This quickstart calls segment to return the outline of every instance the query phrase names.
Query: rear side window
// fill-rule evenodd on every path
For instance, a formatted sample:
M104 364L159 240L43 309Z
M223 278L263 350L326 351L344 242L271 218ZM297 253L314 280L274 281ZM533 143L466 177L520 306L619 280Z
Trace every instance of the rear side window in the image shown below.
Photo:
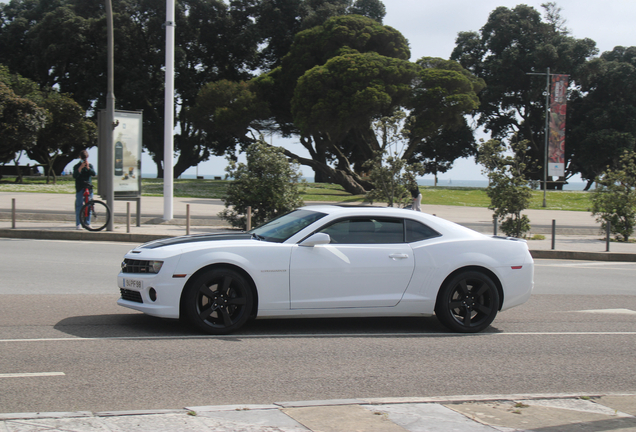
M406 242L409 243L420 241L432 238L442 236L438 232L427 226L419 222L409 219L405 219L406 233Z
M379 244L404 243L404 228L403 219L375 217L370 218L358 217L344 219L338 221L319 231L328 234L331 238L331 243L336 244Z

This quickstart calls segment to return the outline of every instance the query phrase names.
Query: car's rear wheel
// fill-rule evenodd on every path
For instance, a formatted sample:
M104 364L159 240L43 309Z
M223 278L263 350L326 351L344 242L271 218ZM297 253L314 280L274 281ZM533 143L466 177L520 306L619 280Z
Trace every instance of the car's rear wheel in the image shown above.
M253 303L253 295L249 282L239 273L230 269L215 269L206 272L197 277L193 282L188 285L184 294L184 311L190 322L203 331L210 334L227 334L240 328L249 318Z
M490 325L497 315L500 301L498 289L490 277L483 273L476 271L466 271L458 274L444 284L439 293L435 311L438 318L442 324L451 330L464 333L473 333L481 331Z

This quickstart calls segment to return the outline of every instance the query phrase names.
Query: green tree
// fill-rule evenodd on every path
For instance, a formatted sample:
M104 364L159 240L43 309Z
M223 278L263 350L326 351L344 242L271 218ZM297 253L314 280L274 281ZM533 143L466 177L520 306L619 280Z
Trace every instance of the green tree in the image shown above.
M86 113L74 99L53 89L42 91L37 83L18 74L11 74L6 67L0 65L0 81L7 85L20 97L27 99L38 106L44 114L45 121L42 127L36 130L36 141L32 146L28 140L20 150L24 150L29 157L42 165L47 176L47 184L51 175L55 178L56 173L61 172L68 163L75 159L79 151L96 144L96 126L92 121L86 118Z
M491 201L489 208L494 211L494 216L501 224L501 229L507 236L521 237L530 230L530 221L527 216L520 213L529 206L531 197L531 189L524 174L529 163L526 153L530 144L524 140L512 143L508 146L497 140L490 140L481 144L479 150L478 162L483 165L489 180L489 185L486 191Z
M598 58L592 60L580 69L579 76L580 87L572 91L568 109L569 115L566 134L568 140L566 150L572 153L571 162L571 171L580 173L582 178L588 181L586 189L590 188L595 179L609 167L617 169L624 151L636 150L636 47L616 47L611 51L605 52Z
M249 205L252 209L252 226L258 226L274 218L303 205L299 192L299 185L301 181L301 173L297 164L290 163L284 155L282 149L269 146L262 141L250 145L246 150L246 163L239 163L228 156L227 177L233 180L228 186L224 200L226 208L218 214L233 226L245 229L247 224L246 212Z
M396 205L403 207L411 200L411 190L418 187L415 179L417 175L423 175L422 165L407 163L403 156L408 138L404 133L403 124L407 115L402 111L398 111L392 116L384 117L374 123L373 128L376 134L380 139L381 148L364 166L368 171L367 175L373 188L365 195L365 201L372 203L376 201L385 201L389 207Z
M351 193L362 194L371 186L362 179L363 163L370 159L379 148L371 127L373 121L392 112L406 102L417 67L406 60L410 55L407 41L400 33L369 18L354 15L331 18L322 25L298 33L289 52L283 59L281 66L255 80L255 88L260 97L267 101L274 121L284 135L299 135L301 143L310 154L310 158L303 158L287 150L286 155L313 169L316 181L338 183Z
M35 145L38 131L43 127L45 119L45 111L30 100L17 95L4 83L0 80L0 163L5 164L12 160L18 167L20 158L24 151ZM18 168L18 174L16 182L22 183L22 176Z
M512 9L499 7L492 11L486 23L479 32L460 32L451 57L475 75L485 80L486 86L479 95L481 103L476 112L477 124L484 127L496 139L504 139L516 134L519 139L529 141L529 156L536 160L544 160L545 102L545 77L528 75L533 72L544 73L549 66L551 73L570 74L572 86L576 84L578 70L596 51L595 42L589 39L576 39L568 35L555 3L545 3L546 19L542 20L540 13L528 5L519 5ZM542 171L527 172L531 179L542 179ZM573 175L566 161L566 177Z
M0 59L14 71L37 82L43 88L54 87L73 96L84 109L96 113L105 103L106 45L104 41L106 30L103 2L87 2L80 0L14 0L9 3L0 3ZM178 0L176 11L176 38L178 42L175 65L176 73L175 86L177 99L181 105L177 108L175 146L180 161L175 165L175 175L209 157L208 143L201 139L201 132L192 125L185 109L194 105L199 89L207 82L223 79L239 80L249 78L260 65L259 46L261 40L254 21L255 8L253 0L237 0L228 4L221 0ZM164 112L165 4L155 1L142 0L114 2L115 40L115 83L116 109L144 111L143 145L150 154L162 177Z
M207 142L211 151L218 156L228 153L234 153L236 145L239 144L242 151L250 144L258 140L254 133L264 128L256 122L258 118L268 118L267 105L252 90L249 83L242 81L238 82L225 80L205 84L198 95L195 106L189 109L189 114L195 127L199 129L203 135L202 139Z
M591 192L590 198L592 202L592 213L601 224L603 229L610 223L610 230L616 238L627 242L632 234L636 225L636 153L632 151L625 151L621 157L618 166L614 168L608 168L606 172L596 180L598 187Z
M449 170L456 159L476 155L476 145L473 132L466 122L466 115L471 113L479 107L479 99L477 95L485 86L483 79L474 76L455 61L428 57L423 57L416 62L421 68L419 78L414 86L409 106L411 110L407 126L410 145L403 156L411 162L419 162L423 164L426 173L435 174L435 184L437 184L437 175Z
M79 151L96 145L97 137L97 129L95 124L85 116L85 111L68 95L59 93L51 90L43 101L42 106L47 112L45 126L39 131L35 145L27 150L28 157L38 162L43 166L47 179L47 185L53 176L53 183L56 183L56 173L63 169L75 158Z

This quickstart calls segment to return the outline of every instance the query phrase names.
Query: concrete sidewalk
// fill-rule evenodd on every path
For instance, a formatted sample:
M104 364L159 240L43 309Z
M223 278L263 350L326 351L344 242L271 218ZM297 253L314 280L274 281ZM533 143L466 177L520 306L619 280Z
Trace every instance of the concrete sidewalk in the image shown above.
M223 201L216 199L194 198L173 198L173 219L167 222L163 221L164 203L163 197L143 197L141 203L140 225L136 226L136 203L130 202L130 226L127 220L127 202L115 201L115 222L114 231L89 232L85 230L76 230L74 218L74 194L19 193L0 192L0 237L71 240L114 241L141 243L162 237L230 230L230 226L217 216L224 208ZM539 234L544 236L544 240L527 240L534 258L551 258L636 261L636 243L610 242L610 252L606 252L606 243L599 225L588 212L541 210L526 210L532 225L531 235ZM486 234L493 234L492 211L482 208L422 205L422 210ZM554 219L556 227L555 245L552 251L552 223ZM16 214L14 229L12 219L12 200L15 200ZM190 217L188 231L186 215L189 207Z
M265 405L202 406L171 410L115 412L83 412L0 414L0 430L16 432L51 431L124 431L128 432L145 431L167 432L171 431L268 432L280 431L291 432L311 431L316 432L395 432L456 431L461 432L514 431L571 432L611 430L616 431L636 431L636 394L555 394L551 395L507 395L416 398L366 399L295 402L282 402Z

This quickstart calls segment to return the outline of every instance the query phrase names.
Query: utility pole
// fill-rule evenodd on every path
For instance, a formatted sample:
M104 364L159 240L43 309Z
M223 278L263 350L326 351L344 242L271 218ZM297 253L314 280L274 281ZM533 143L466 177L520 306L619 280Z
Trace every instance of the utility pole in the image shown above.
M548 149L549 127L549 119L550 97L550 68L548 67L545 73L525 73L528 75L546 75L546 99L545 112L544 153L544 166L543 189L543 202L542 206L547 207L546 195L547 185L548 161Z

